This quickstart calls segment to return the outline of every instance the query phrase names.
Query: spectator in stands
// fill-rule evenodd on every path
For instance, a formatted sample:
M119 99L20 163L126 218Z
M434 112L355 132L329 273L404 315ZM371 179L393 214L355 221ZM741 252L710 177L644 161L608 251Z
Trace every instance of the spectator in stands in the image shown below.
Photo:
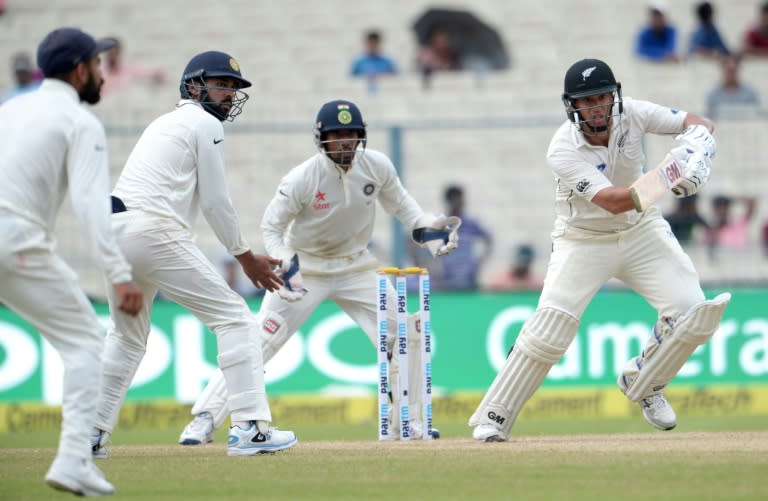
M677 206L675 211L665 217L670 225L672 231L678 241L682 245L687 245L695 241L694 234L697 226L705 230L705 235L709 230L709 226L704 218L699 214L697 205L698 195L695 194L691 196L677 199Z
M42 75L39 71L35 69L29 57L26 53L16 53L11 60L11 65L15 80L15 85L3 93L0 97L0 103L7 101L13 97L36 89L40 86L42 79Z
M392 75L397 74L397 68L393 59L381 53L381 48L382 38L380 32L375 30L370 30L365 35L365 51L354 60L350 71L352 76L374 79L381 75Z
M765 1L760 8L759 18L756 24L747 31L743 41L742 54L747 56L768 57L768 1Z
M121 40L115 37L110 38L115 42L115 46L105 54L104 63L104 84L102 88L102 94L108 94L116 92L126 91L133 87L137 82L148 82L154 84L162 84L165 80L165 74L163 70L157 67L145 65L129 63L124 63L123 48Z
M535 258L535 253L533 247L529 244L521 244L516 248L511 260L509 268L502 273L492 276L486 285L486 290L500 291L503 290L540 290L543 284L541 280L533 274L532 265Z
M706 58L717 58L730 55L730 51L725 44L714 22L714 7L709 1L697 3L695 12L698 19L698 25L691 35L688 51L688 56L698 56Z
M722 73L722 79L719 85L708 94L707 101L707 115L711 118L719 118L727 111L726 107L737 108L738 117L746 114L754 114L760 106L760 99L755 89L741 81L739 74L740 66L740 56L726 56L720 62Z
M710 227L708 238L708 243L712 248L745 249L749 243L749 225L755 211L756 199L752 197L744 197L737 199L722 195L713 197L712 205L714 216L714 220ZM744 206L744 212L740 217L734 218L731 213L734 202L741 202Z
M650 61L659 62L672 62L676 63L680 61L677 51L677 29L668 22L666 16L666 7L663 3L655 2L648 8L649 18L648 25L641 29L637 35L635 47L635 54L639 57Z
M475 219L465 214L464 209L465 204L464 191L462 187L455 185L451 185L444 191L444 200L446 204L446 215L461 217L462 223L458 230L458 234L461 245L452 253L438 260L433 260L433 265L440 267L432 270L432 285L435 290L476 290L478 286L478 275L482 265L491 254L493 242L492 235Z
M462 67L458 51L454 47L449 33L443 29L437 28L430 36L428 42L420 47L417 59L417 66L423 77L425 87L429 86L431 79L431 75L436 72L461 70Z

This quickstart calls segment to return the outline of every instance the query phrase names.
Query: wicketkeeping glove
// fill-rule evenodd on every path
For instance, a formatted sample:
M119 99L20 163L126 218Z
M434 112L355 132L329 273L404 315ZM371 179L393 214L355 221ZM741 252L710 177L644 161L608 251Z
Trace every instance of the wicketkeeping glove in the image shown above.
M459 239L457 231L462 222L460 217L440 215L435 220L429 227L425 227L415 228L412 232L412 240L421 247L429 250L433 257L443 256L451 253L457 248Z
M308 291L304 286L302 277L299 270L299 264L298 255L294 254L290 260L283 260L276 272L282 279L285 284L277 290L277 294L284 300L291 302L299 301Z
M706 157L710 159L714 158L717 148L715 139L709 131L704 125L692 125L687 128L674 139L683 146L688 146L700 152Z

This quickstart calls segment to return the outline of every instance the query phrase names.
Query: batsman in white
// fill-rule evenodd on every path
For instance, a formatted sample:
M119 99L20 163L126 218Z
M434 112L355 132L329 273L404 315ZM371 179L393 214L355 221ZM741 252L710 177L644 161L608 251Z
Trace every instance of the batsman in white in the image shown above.
M662 392L697 347L708 341L717 329L730 294L723 294L707 302L690 258L684 252L655 205L642 212L635 211L628 186L641 176L646 162L641 141L646 133L665 135L678 134L675 139L687 153L682 157L684 180L681 184L690 195L708 179L710 159L716 154L712 122L705 118L645 101L622 98L621 87L606 62L588 58L574 63L565 73L563 101L568 119L556 132L548 149L547 160L556 177L556 218L552 234L553 248L536 312L526 321L501 369L469 421L475 439L485 441L505 441L521 409L574 339L583 311L596 293L610 278L616 278L643 296L658 313L657 322L642 353L628 361L618 379L618 386L629 399L640 404L644 418L657 429L668 430L676 427L676 415Z
M397 217L412 234L418 244L429 249L433 256L447 255L458 247L457 229L462 221L457 217L435 216L425 212L404 188L390 159L381 152L367 149L366 125L358 107L350 101L334 100L324 104L319 111L314 126L314 136L319 152L289 172L281 181L263 216L262 224L265 246L269 255L294 263L294 267L283 276L287 287L265 296L258 315L260 327L258 340L263 344L265 362L270 360L324 300L331 299L357 323L376 347L377 343L376 313L378 306L376 288L378 261L367 249L373 232L377 199L386 212ZM229 412L226 397L227 392L219 372L214 374L191 411L195 417L181 433L180 444L195 445L211 442L214 429L221 425ZM412 356L409 364L411 409L420 409L421 381L418 357ZM420 343L414 327L416 314L409 322L409 351L418 354ZM395 308L390 309L390 345L394 344ZM411 424L414 437L422 436L417 414ZM395 289L390 285L390 304L394 304ZM393 374L398 374L397 357L393 357ZM292 301L304 295L300 302Z
M95 457L106 456L105 445L115 425L128 388L145 353L149 333L152 301L157 292L188 309L217 336L219 366L223 372L229 397L227 405L233 410L227 455L251 455L289 448L297 442L295 433L269 427L272 419L266 395L263 371L262 349L257 336L258 325L244 300L232 290L195 243L192 230L200 210L223 245L239 262L245 273L255 285L272 291L284 284L272 269L281 261L252 253L243 236L225 182L223 122L239 115L248 96L241 89L251 85L243 78L237 61L223 52L209 51L193 56L184 70L180 85L181 99L174 110L155 119L144 131L128 158L114 190L112 223L119 245L133 267L135 280L144 292L144 310L135 318L114 309L116 297L109 297L114 328L109 330L104 351L104 377L91 441Z
M110 285L116 308L128 317L138 314L143 302L142 292L132 280L131 267L119 250L109 223L109 172L105 132L101 122L80 103L96 104L100 99L100 89L103 82L99 54L111 47L106 40L97 40L78 29L60 28L49 33L37 48L37 61L46 78L38 90L12 99L0 107L0 220L0 301L31 323L60 354L64 368L61 436L57 454L45 478L47 484L57 489L90 496L114 494L115 490L92 461L89 440L90 426L94 418L102 368L101 355L104 331L73 270L55 253L54 228L59 209L69 188L72 207Z

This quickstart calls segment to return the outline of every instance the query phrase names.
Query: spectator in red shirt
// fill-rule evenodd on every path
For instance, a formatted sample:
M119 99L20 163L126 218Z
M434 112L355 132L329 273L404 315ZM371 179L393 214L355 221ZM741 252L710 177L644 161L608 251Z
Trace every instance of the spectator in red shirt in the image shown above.
M744 55L763 57L768 57L768 0L762 4L760 11L760 16L758 21L755 26L748 30L744 38L744 44L742 50Z

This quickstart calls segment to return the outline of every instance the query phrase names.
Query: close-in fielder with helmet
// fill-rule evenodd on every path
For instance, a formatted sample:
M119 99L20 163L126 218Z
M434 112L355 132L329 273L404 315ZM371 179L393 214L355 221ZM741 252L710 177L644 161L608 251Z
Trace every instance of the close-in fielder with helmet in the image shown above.
M91 438L94 456L106 456L105 444L113 429L129 386L144 355L150 328L152 301L157 292L188 309L217 336L218 362L224 376L232 418L227 454L240 456L276 451L293 446L297 441L294 432L270 428L271 416L265 390L261 344L256 341L259 326L244 300L231 289L195 243L192 229L200 210L223 245L241 264L245 273L255 285L272 291L284 285L273 269L281 261L252 253L243 236L226 186L223 152L224 131L222 123L239 115L248 96L241 89L251 85L243 78L237 61L225 53L212 51L196 55L187 64L180 82L181 99L176 109L157 118L146 128L129 156L113 191L113 225L119 245L133 267L135 279L144 292L144 310L136 317L127 316L114 307L116 299L110 295L109 302L114 328L109 330L104 351L104 375L96 420Z
M649 102L622 97L621 88L608 65L598 59L584 59L573 64L565 74L563 99L568 119L554 134L546 158L556 177L556 218L552 234L553 248L543 288L535 313L525 322L505 362L469 422L476 440L505 442L520 411L573 341L583 312L597 291L611 278L617 278L643 296L658 311L658 319L642 353L628 361L618 379L618 387L631 400L640 404L644 418L655 427L665 431L676 427L676 416L662 392L697 347L709 340L715 332L731 295L726 293L706 301L691 260L683 250L655 205L642 212L635 211L629 186L642 176L646 161L641 143L645 134L676 135L671 155L678 160L684 179L676 193L694 193L709 177L710 162L716 151L711 120Z
M377 199L386 212L398 218L407 229L429 229L434 230L413 232L416 243L429 249L434 257L445 255L456 249L458 241L457 230L461 222L457 217L436 216L426 213L404 188L390 159L381 152L366 148L366 126L360 111L354 103L342 99L324 103L317 116L314 130L318 153L290 171L281 181L263 216L262 224L265 246L268 254L279 259L301 264L283 276L290 289L305 296L298 302L285 301L279 293L266 293L258 316L265 362L272 358L324 300L331 299L359 325L375 346L377 342L377 298L373 288L376 281L377 259L367 250L373 231ZM195 419L187 425L180 437L180 444L195 445L211 442L213 430L223 422L229 411L221 375L215 373L192 409ZM411 409L421 409L419 403L420 373L416 365L410 369ZM418 339L412 319L408 334L411 347L417 354ZM413 437L421 436L420 416L414 415L411 424ZM390 346L394 341L395 312L392 308L390 323ZM424 240L421 235L432 236L438 234L439 238ZM397 371L397 357L393 357L393 372ZM390 287L390 300L394 301L394 290Z

